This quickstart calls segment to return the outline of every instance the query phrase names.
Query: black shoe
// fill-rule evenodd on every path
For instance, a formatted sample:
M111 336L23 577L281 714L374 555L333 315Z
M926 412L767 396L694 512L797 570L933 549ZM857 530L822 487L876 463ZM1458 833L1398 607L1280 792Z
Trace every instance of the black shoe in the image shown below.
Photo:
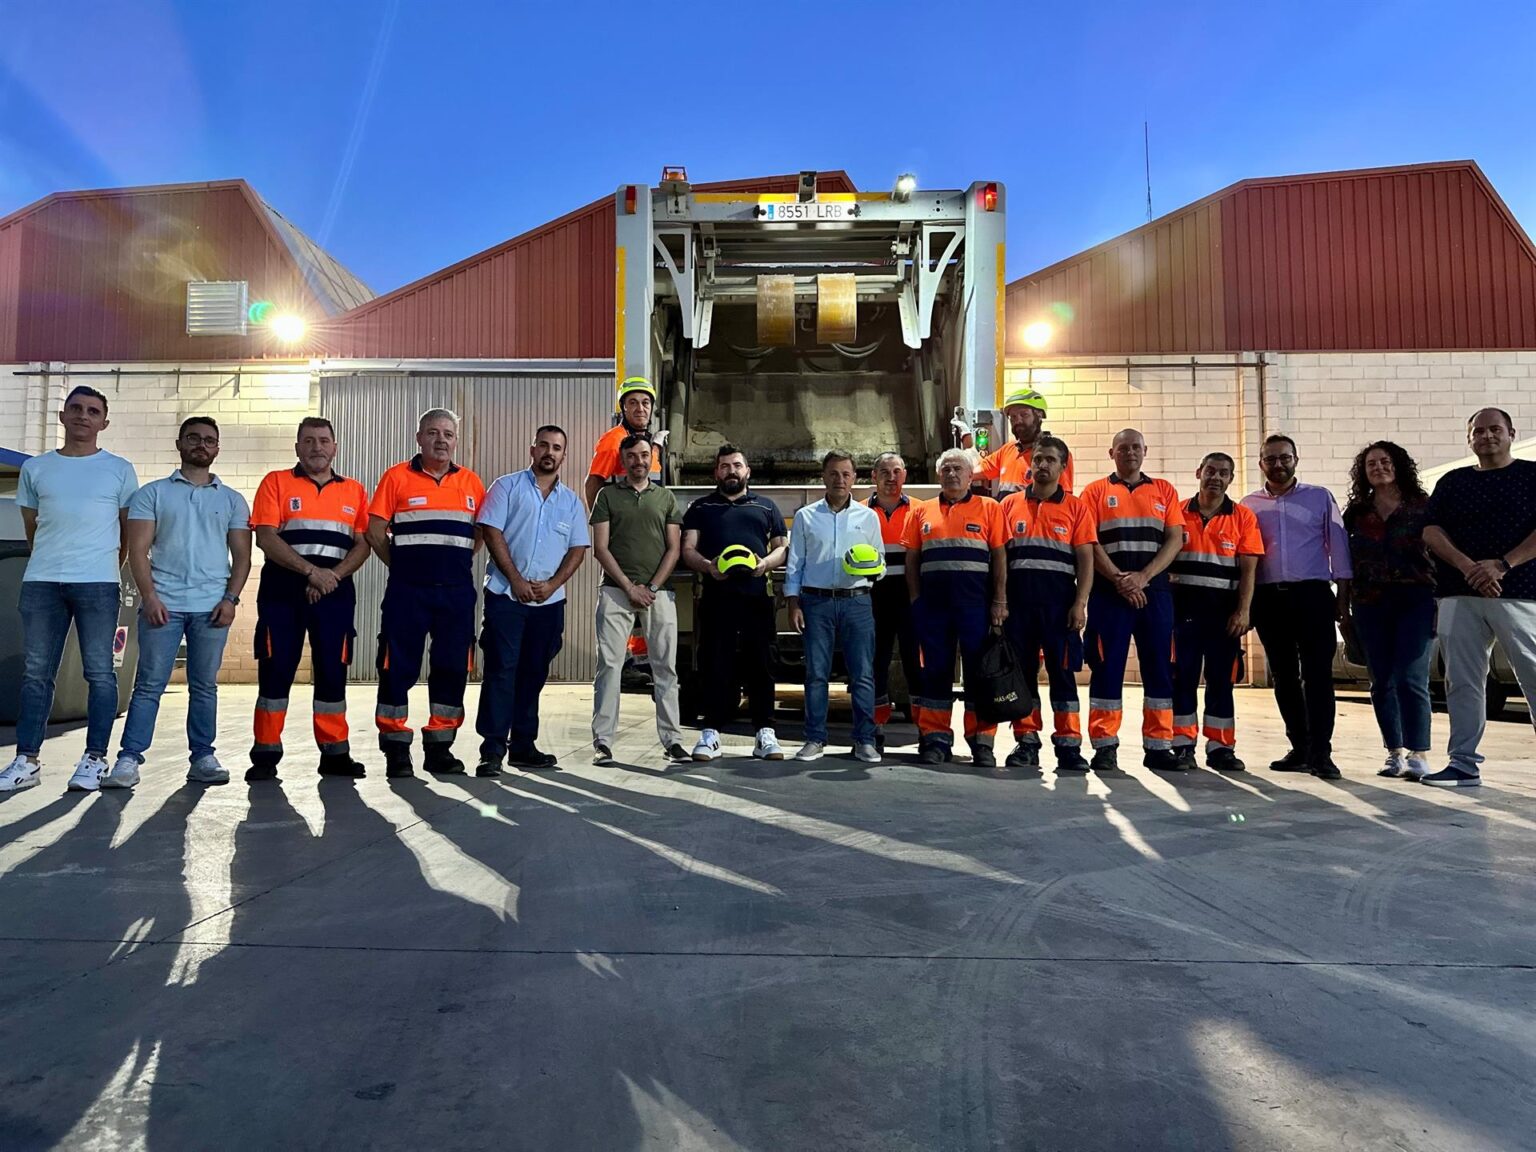
M1186 771L1188 766L1170 749L1150 749L1144 751L1143 766L1158 771Z
M1039 767L1039 747L1022 745L1017 745L1005 760L1005 767L1035 769Z
M509 751L506 763L519 768L534 770L558 770L558 762L555 756L530 746L529 748L516 751Z
M1174 753L1180 764L1181 770L1196 770L1198 766L1196 751L1193 745L1187 745L1174 748Z
M496 778L504 775L500 761L483 761L475 768L475 776L479 778Z
M1233 749L1225 747L1218 747L1207 754L1207 766L1213 770L1220 772L1240 772L1245 771L1246 766L1242 760L1237 757Z
M1342 774L1335 764L1329 758L1311 767L1310 771L1312 775L1322 779L1335 780L1341 778Z
M349 754L338 754L336 755L322 755L318 767L318 774L325 777L362 778L366 776L366 768L360 763L353 760Z
M1101 772L1118 770L1117 746L1106 746L1095 750L1090 766L1093 771Z
M453 756L447 747L430 749L424 752L423 766L425 770L431 773L443 775L465 775L466 767L463 761Z
M885 734L882 732L877 732L874 743L877 752L883 756L885 751Z
M982 768L991 769L997 766L994 750L991 746L983 745L973 745L971 750L972 755L971 760L973 768Z
M1057 771L1088 771L1089 763L1076 748L1066 747L1056 749L1056 763Z
M949 750L937 741L931 741L922 743L919 749L918 757L920 763L935 765L945 763L950 759Z
M409 778L415 775L409 747L397 747L384 749L387 778Z
M691 754L685 749L681 743L674 742L666 750L666 754L669 760L675 763L691 762Z
M278 773L277 766L273 764L253 764L247 769L244 778L247 783L278 780Z
M1306 772L1310 770L1305 753L1293 748L1285 754L1285 756L1271 763L1269 769L1276 772Z

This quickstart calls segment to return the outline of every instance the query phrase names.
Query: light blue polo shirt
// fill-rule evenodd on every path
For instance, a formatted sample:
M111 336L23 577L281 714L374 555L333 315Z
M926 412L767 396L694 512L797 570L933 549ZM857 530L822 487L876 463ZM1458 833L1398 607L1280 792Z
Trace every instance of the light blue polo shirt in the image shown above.
M552 578L571 547L590 547L585 506L574 490L557 481L547 499L539 489L531 469L499 477L487 492L477 523L501 531L516 569L529 581ZM510 584L493 561L487 567L486 590L497 595L511 595ZM567 592L563 585L547 600L533 606L552 605L564 601Z
M120 511L127 507L139 484L133 466L121 456L102 450L88 456L65 456L53 450L24 461L18 482L17 505L38 512L33 547L23 581L70 583L119 583L119 552L122 541Z
M211 611L224 596L231 569L228 532L249 529L250 510L244 497L211 474L209 483L197 486L184 478L179 468L167 478L154 481L141 488L129 503L128 518L132 521L153 521L157 525L149 561L157 595L169 611L195 613Z

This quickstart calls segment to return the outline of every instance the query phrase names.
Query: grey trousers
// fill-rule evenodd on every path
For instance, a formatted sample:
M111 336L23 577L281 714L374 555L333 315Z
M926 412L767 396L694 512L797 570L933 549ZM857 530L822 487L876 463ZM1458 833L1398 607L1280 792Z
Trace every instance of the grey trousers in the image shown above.
M1477 773L1483 758L1477 750L1486 727L1486 687L1492 643L1496 640L1514 671L1532 715L1536 719L1536 601L1462 596L1444 598L1439 602L1437 632L1446 671L1446 693L1450 724L1448 753L1451 764L1465 772Z
M597 669L595 678L592 729L593 741L613 749L619 718L622 671L634 622L639 621L648 646L658 738L664 749L681 740L678 683L676 672L677 632L675 593L663 589L648 609L635 608L622 590L604 584L599 589L596 615Z

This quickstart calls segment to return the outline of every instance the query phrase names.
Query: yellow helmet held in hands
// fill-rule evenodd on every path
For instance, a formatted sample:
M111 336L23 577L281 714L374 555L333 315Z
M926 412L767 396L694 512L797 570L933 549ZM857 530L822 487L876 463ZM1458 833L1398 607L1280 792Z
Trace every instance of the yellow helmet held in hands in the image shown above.
M750 576L755 570L760 560L746 545L729 545L721 551L715 562L717 570L727 576L737 577Z
M844 572L851 576L872 579L878 579L885 574L885 564L881 551L873 546L861 543L853 545L843 556L842 565Z

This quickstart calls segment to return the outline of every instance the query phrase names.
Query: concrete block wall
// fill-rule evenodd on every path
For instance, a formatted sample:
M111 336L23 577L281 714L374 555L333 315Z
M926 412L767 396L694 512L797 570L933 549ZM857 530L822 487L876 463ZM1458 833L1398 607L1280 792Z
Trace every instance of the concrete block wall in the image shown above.
M181 377L160 365L70 365L73 372L154 371L152 376L73 375L19 376L28 366L0 366L0 443L34 453L57 447L62 435L55 416L69 387L82 382L108 395L110 425L100 440L104 448L129 458L143 483L168 475L180 463L174 440L182 418L206 414L219 421L222 447L214 470L250 502L262 477L272 469L292 466L295 431L301 417L318 411L318 385L308 372L287 368L263 372L246 364L237 375L233 366L197 365L217 370L214 374L192 374L193 366L183 366ZM254 549L253 570L226 649L222 679L227 682L253 682L256 674L253 647L255 600L263 555Z

